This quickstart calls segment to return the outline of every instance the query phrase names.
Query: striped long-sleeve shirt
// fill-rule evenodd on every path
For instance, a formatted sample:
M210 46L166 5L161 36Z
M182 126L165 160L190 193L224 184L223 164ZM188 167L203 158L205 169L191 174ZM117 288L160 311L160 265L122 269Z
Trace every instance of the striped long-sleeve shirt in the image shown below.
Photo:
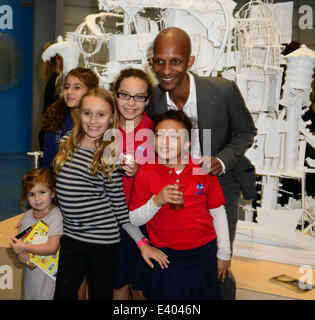
M137 243L143 236L140 229L130 224L128 209L123 191L122 179L115 170L112 175L112 183L106 176L99 172L97 176L94 176L89 173L88 167L93 158L94 149L81 146L72 157L69 157L57 175L57 182L56 186L59 203L64 219L64 234L70 237L85 242L103 244L119 243L120 239L119 227L122 226Z

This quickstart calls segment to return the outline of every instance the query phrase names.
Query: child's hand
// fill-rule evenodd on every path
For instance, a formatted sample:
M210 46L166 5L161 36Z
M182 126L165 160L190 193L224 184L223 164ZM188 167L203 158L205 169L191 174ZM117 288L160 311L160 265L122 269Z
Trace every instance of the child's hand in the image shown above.
M17 257L18 261L21 263L25 263L29 260L30 256L28 253L23 252L23 253L18 254Z
M25 248L26 250L26 244L22 241L14 237L11 237L12 242L10 244L12 248L17 255L22 253L26 251Z
M218 258L217 260L218 264L218 277L219 281L224 282L226 276L227 274L229 278L231 275L230 264L230 260L223 260Z
M135 162L131 163L127 163L123 166L122 167L123 170L125 170L125 174L129 177L131 177L135 176L139 168L137 163Z
M15 227L16 228L19 230L21 228L22 220L23 219L19 220L19 221Z
M170 203L177 204L181 203L182 197L182 192L178 191L176 186L174 185L167 185L161 190L159 194L156 195L153 199L154 204L159 207L165 205L166 203Z
M162 251L148 244L142 244L140 247L141 254L143 258L150 267L153 268L154 266L150 259L151 258L157 261L162 269L167 268L169 263L168 256Z

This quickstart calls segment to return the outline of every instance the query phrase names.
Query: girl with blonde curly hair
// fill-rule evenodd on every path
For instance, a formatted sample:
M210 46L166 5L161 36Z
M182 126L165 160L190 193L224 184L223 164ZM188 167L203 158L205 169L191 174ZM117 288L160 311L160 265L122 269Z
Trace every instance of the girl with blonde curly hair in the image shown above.
M141 242L143 235L138 227L130 225L128 208L123 190L122 179L115 167L114 157L117 123L117 113L114 99L108 91L100 88L88 92L81 100L78 116L71 134L62 138L58 152L53 162L57 180L56 189L60 206L64 219L64 233L61 239L61 246L56 284L55 299L77 299L77 293L85 274L90 281L90 299L102 299L111 300L113 296L113 290L116 261L119 252L120 238L120 226L131 236L136 243ZM146 244L139 247L144 260L155 259L163 268L166 259L163 252ZM114 152L105 152L110 149ZM107 135L108 139L102 138Z

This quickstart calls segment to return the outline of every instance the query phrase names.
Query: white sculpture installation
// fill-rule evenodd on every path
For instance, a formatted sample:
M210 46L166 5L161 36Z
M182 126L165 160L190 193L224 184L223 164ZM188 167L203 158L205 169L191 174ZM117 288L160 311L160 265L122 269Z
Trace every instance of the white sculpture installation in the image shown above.
M268 3L268 1L250 1L233 16L233 11L236 5L234 1L226 0L99 0L99 9L105 12L87 16L82 24L73 32L68 32L65 39L58 38L58 42L44 52L43 59L48 60L58 52L64 59L65 72L81 64L94 70L100 78L102 86L108 88L122 68L131 66L143 69L149 72L148 58L153 40L158 32L167 27L176 26L185 30L191 37L193 55L197 56L192 71L202 76L216 75L219 71L224 77L236 81L253 116L258 132L253 147L246 153L254 164L261 179L259 183L261 188L259 207L254 208L249 204L245 205L245 221L239 221L233 254L294 264L307 264L315 267L315 200L306 196L304 188L305 172L314 172L314 159L306 159L309 167L304 166L306 142L315 148L315 139L306 127L301 117L310 105L309 99L315 56L313 52L305 47L285 57L281 56L282 44L291 42L292 26L293 2L279 3ZM299 179L301 183L302 200L289 199L289 203L282 208L277 199L287 191L281 189L281 178ZM283 72L282 64L287 64L285 83L282 87L283 93L281 98L281 87ZM112 33L106 31L110 20L112 25L114 20L117 31ZM257 212L257 222L252 221L253 211ZM296 230L297 224L301 224L302 228L301 232ZM308 225L304 229L304 221Z
M233 254L295 264L306 263L315 267L315 258L314 249L315 208L313 199L305 195L304 185L306 172L313 171L304 167L306 140L314 149L315 145L311 140L312 135L306 127L307 123L303 122L302 115L308 110L314 64L315 53L304 47L283 58L288 61L283 93L280 100L280 94L282 74L280 47L282 42L270 6L259 1L253 1L245 5L236 15L236 35L240 51L240 56L236 68L236 79L255 121L258 132L253 147L247 152L247 156L252 160L256 167L257 174L261 176L260 207L256 208L258 224L251 221L239 221ZM280 178L300 179L301 183L301 192L302 196L300 202L290 196L288 204L283 207L278 203L278 198L288 191L281 189ZM245 205L246 216L251 220L253 208ZM297 224L301 224L302 232L296 231ZM281 111L278 104L284 107ZM305 220L308 225L304 228Z
M67 73L74 68L78 67L80 53L78 43L69 39L67 41L63 41L62 36L59 36L56 43L50 46L46 49L42 55L43 60L46 61L58 54L63 57L63 71L65 74Z
M221 71L223 67L233 64L234 59L231 49L231 33L234 25L233 10L236 4L230 0L169 1L163 0L156 1L150 0L143 1L125 0L110 1L99 1L99 9L108 11L87 16L74 32L68 32L64 41L59 41L44 52L43 59L47 60L56 53L60 53L67 60L64 64L67 64L72 51L76 53L78 47L84 65L90 68L98 74L104 87L109 87L121 69L131 66L148 70L148 55L154 38L161 29L171 26L177 26L185 30L190 34L193 45L193 53L197 59L192 70L200 75L208 76L211 72ZM117 29L117 33L113 34L106 31L106 22L110 19L115 19ZM157 8L155 20L148 18L145 14L145 8ZM103 51L107 52L107 61L96 62L95 57ZM79 60L72 58L71 68L75 63L79 64ZM63 49L68 42L69 51Z

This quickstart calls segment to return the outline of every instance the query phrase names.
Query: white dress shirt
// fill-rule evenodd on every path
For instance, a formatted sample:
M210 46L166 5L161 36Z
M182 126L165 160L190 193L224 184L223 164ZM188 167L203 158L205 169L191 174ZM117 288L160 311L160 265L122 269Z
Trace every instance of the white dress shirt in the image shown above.
M190 84L190 90L188 99L182 110L186 115L192 119L195 125L191 137L192 141L191 142L191 154L192 158L199 159L201 158L201 153L199 135L198 125L197 102L195 82L194 78L192 74L188 72ZM167 108L169 110L173 109L178 110L178 108L175 104L171 99L168 92L166 92Z
M187 101L182 109L185 114L192 119L195 125L191 137L191 154L192 158L196 159L200 159L202 157L200 145L198 125L197 101L195 82L194 76L188 72L189 77L190 85L189 95ZM178 108L169 96L168 90L166 92L167 109L169 110L173 109L178 110ZM221 173L225 173L225 165L221 159L217 158L221 164L223 169Z

